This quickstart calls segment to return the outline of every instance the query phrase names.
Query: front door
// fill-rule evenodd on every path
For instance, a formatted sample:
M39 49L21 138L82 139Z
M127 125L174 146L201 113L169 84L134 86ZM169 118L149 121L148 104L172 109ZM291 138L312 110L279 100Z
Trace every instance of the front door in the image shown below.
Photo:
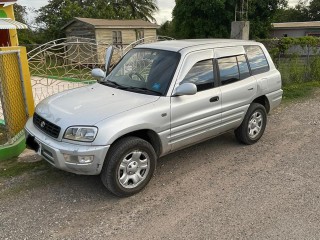
M176 85L189 82L194 83L197 87L197 92L195 95L185 96L171 96L171 131L169 144L171 145L172 150L176 150L211 137L218 134L221 121L221 95L220 88L217 87L217 80L215 72L214 74L213 55L213 50L209 49L188 54L185 58L183 63L183 67L178 78Z

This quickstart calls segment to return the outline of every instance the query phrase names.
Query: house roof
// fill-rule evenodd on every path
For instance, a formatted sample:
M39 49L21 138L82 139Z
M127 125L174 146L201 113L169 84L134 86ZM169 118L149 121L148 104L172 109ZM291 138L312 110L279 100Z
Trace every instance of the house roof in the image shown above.
M274 23L272 24L275 30L276 29L293 29L310 28L320 28L320 21L309 21L307 22L290 22L278 23Z
M100 19L86 18L82 18L76 17L70 22L63 26L62 29L64 29L76 21L80 21L91 25L95 27L96 28L143 28L153 28L151 29L159 28L159 25L151 23L150 22L139 19L133 20L118 20Z
M11 19L9 18L0 18L0 29L27 29L28 27L27 25Z
M0 5L4 5L4 7L9 6L7 5L11 5L17 2L17 0L0 0Z

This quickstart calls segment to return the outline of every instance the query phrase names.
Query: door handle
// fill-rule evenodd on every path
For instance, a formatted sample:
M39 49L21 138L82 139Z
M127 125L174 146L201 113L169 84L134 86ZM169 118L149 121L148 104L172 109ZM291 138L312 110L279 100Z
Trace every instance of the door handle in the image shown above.
M247 89L250 91L254 90L254 88L252 87L252 88Z
M209 102L210 101L211 102L215 102L219 101L219 97L217 96L210 98Z

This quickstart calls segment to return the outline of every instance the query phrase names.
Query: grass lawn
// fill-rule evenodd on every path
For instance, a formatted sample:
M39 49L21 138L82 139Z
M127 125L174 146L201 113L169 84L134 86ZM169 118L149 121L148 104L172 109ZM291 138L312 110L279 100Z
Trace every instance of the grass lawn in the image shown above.
M14 159L5 160L1 160L0 163L0 178L8 178L16 176L21 175L26 172L35 171L45 170L49 168L48 164L44 161L30 162L18 162L16 158L12 158Z
M60 78L71 79L76 79L79 81L93 80L93 79L91 75L91 69L87 67L83 66L84 67L78 66L50 66L49 64L45 65L38 66L33 63L30 63L30 69L31 75L35 76L44 77L55 78L62 79Z
M315 88L319 88L320 86L320 81L312 81L310 82L294 83L286 85L283 86L284 93L283 98L283 100L287 101L291 101L297 99L308 97L312 94Z

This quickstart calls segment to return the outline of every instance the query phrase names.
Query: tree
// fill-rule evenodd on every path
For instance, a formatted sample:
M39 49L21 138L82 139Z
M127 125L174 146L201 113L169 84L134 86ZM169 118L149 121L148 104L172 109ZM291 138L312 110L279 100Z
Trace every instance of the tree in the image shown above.
M31 44L35 42L35 35L32 30L32 29L28 28L30 29L22 29L18 30L18 35L19 43L20 45ZM27 22L27 8L24 6L20 5L16 3L14 6L15 20L28 25Z
M300 0L296 6L294 7L289 7L287 6L283 8L278 9L274 17L274 22L295 22L310 21L309 12L307 4L307 1L304 1Z
M20 22L24 23L28 22L26 21L27 11L25 6L22 6L16 3L15 5L14 3L14 7L15 19Z
M171 21L165 21L167 22L163 23L157 31L157 34L163 36L175 37L174 36L174 34L173 25Z
M155 0L120 0L118 1L112 2L112 5L116 12L117 17L121 19L121 18L130 19L141 19L152 22L156 21L153 15L158 9L157 4L156 6Z
M46 34L46 41L63 37L64 33L60 29L75 17L99 18L106 19L143 19L149 21L154 21L152 14L159 9L153 0L84 0L49 0L48 4L38 10L38 16L36 21Z
M263 0L251 0L249 6L250 33L250 36L255 39L256 38L265 38L269 37L269 33L272 27L272 23L274 19L274 17L278 9L282 9L286 7L287 5L287 1L285 0L271 0L267 1Z
M38 16L36 19L36 21L46 34L45 33L46 39L44 40L48 41L54 39L63 37L64 35L61 29L65 24L72 20L73 17L82 16L85 14L85 6L83 6L81 1L63 0L50 0L48 5L43 7L38 10Z
M177 38L200 38L219 37L230 38L231 24L235 17L234 15L236 5L240 5L240 0L198 0L192 1L180 0L176 0L176 5L173 11L173 24L175 33ZM266 37L271 26L271 23L276 10L286 4L287 0L251 0L249 3L249 10L248 15L251 29L250 34L252 38Z
M319 21L320 19L320 0L312 0L310 3L309 7L308 8L309 17L311 21Z
M226 37L230 28L225 26L225 22L227 21L231 23L232 15L229 8L226 12L225 10L229 7L225 4L226 0L198 0L192 1L176 0L176 5L173 10L173 24L175 32L175 37L180 38L198 38L221 37ZM233 0L230 1L234 2Z

